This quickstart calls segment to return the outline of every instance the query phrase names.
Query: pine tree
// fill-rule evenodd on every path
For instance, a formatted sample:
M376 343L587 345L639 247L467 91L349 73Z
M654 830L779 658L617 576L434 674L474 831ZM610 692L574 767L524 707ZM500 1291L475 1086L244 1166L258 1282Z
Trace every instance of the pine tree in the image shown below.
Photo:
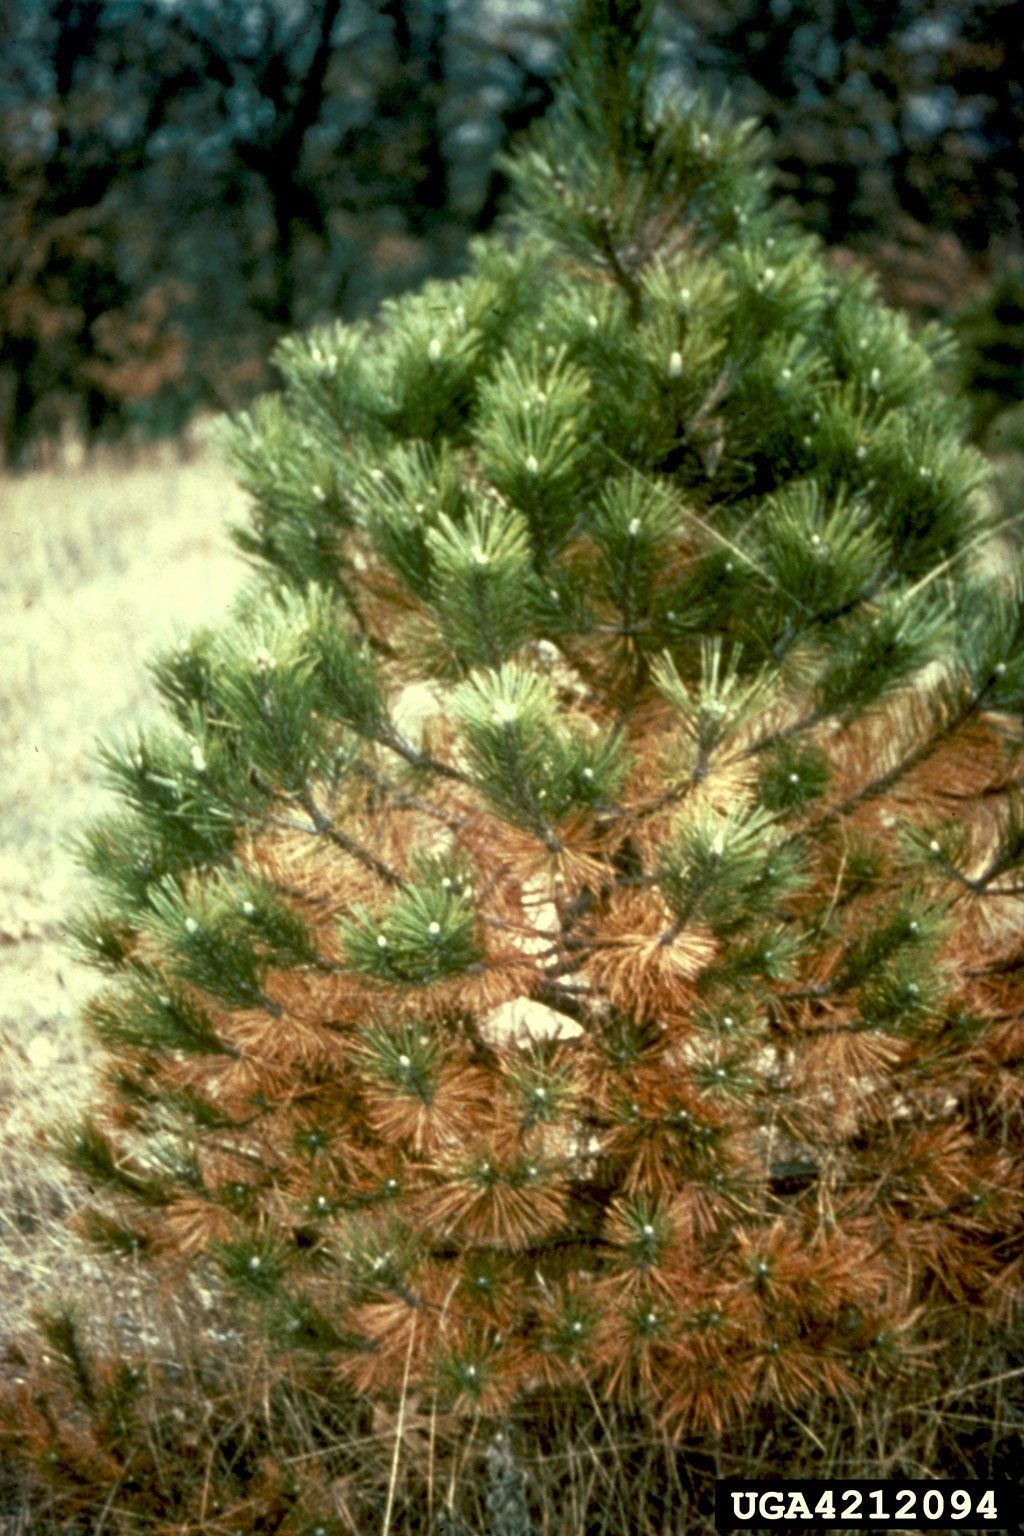
M104 755L121 804L82 840L99 896L74 931L111 980L89 1013L110 1062L108 1095L65 1141L67 1154L104 1195L89 1226L108 1248L214 1268L286 1371L313 1362L343 1388L385 1403L410 1392L458 1413L504 1416L516 1403L586 1395L648 1411L673 1434L731 1425L749 1409L856 1400L941 1371L941 1341L979 1339L1011 1320L1021 1281L1024 823L1021 777L1024 648L1017 552L990 510L983 461L963 443L965 413L939 383L940 334L912 332L859 275L837 274L771 198L760 136L699 102L660 99L647 0L579 0L572 58L557 110L511 167L519 197L515 235L478 244L466 276L388 304L375 324L327 327L280 345L282 388L235 424L231 447L253 507L238 542L264 572L230 619L155 662L167 722Z

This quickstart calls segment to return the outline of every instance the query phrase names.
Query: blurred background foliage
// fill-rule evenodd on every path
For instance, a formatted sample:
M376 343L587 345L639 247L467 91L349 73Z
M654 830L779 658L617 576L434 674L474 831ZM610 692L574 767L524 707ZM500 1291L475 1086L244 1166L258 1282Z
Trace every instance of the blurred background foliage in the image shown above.
M549 107L560 44L560 7L551 0L6 0L0 15L0 457L13 466L30 465L53 439L137 438L176 432L201 408L236 409L269 383L265 359L276 336L332 315L365 315L389 293L458 269L469 238L493 227L505 202L501 154ZM1021 394L1024 347L1024 0L662 0L665 90L704 89L763 119L775 137L779 184L841 260L868 262L892 300L923 317L951 319L962 331L964 369L975 387L979 436Z

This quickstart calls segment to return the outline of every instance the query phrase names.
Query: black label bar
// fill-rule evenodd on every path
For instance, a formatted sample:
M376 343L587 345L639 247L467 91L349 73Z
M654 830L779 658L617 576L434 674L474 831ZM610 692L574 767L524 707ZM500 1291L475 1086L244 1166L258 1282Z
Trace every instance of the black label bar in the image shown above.
M818 1529L861 1533L896 1530L1020 1531L1024 1517L1024 1500L1021 1487L1008 1481L912 1480L908 1479L833 1481L800 1479L748 1480L731 1478L715 1482L715 1529L720 1533L747 1531L790 1531Z

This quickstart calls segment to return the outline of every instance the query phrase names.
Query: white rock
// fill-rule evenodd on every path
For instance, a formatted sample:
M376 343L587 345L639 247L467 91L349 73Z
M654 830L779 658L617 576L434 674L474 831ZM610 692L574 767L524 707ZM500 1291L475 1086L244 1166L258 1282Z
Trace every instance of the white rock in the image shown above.
M523 883L521 898L524 917L529 930L511 935L511 941L518 950L525 954L546 956L549 964L552 959L552 941L560 930L560 921L549 878L542 876Z
M38 1033L31 1038L25 1048L25 1053L32 1066L42 1068L48 1067L56 1061L59 1055L59 1049L54 1040L44 1033Z
M439 691L427 683L413 682L402 688L393 699L391 705L392 719L400 734L414 746L421 746L428 723L443 713L443 700Z
M495 1045L514 1043L524 1049L537 1042L575 1039L583 1033L582 1026L570 1017L524 996L499 1005L481 1022L481 1033L488 1042Z

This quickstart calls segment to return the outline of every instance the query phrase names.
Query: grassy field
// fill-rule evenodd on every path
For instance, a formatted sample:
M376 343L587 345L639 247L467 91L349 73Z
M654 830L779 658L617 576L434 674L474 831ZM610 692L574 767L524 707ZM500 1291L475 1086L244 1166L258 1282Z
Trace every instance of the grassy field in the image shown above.
M61 1167L40 1154L36 1128L81 1108L90 1080L89 1055L77 1021L81 1000L96 988L96 975L73 961L61 932L61 921L87 892L67 846L92 812L108 802L91 755L96 736L117 736L137 726L155 706L155 695L144 664L153 649L222 612L246 570L227 538L227 527L242 513L243 499L214 451L200 447L187 461L170 449L130 463L111 458L90 465L0 479L0 863L0 1336L16 1332L32 1302L48 1287L72 1280L72 1260L54 1217L66 1209L69 1196ZM75 1254L74 1283L81 1283L83 1256Z

